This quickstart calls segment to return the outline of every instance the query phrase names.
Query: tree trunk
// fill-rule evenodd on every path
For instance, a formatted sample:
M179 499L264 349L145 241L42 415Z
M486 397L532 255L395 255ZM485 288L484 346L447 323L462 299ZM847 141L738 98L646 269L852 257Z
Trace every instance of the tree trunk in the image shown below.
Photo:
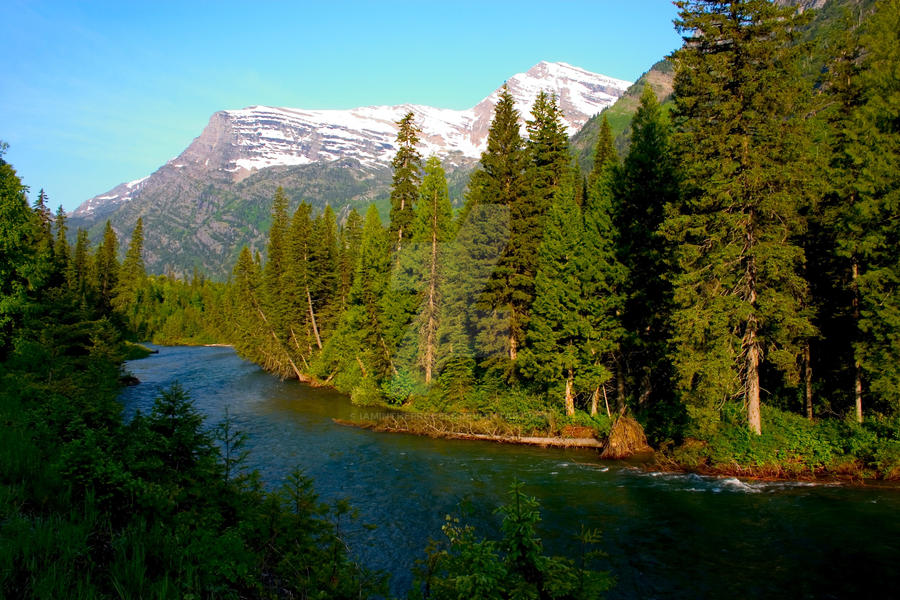
M861 364L858 358L854 359L854 391L856 415L856 419L858 423L863 423L862 400L862 372ZM852 264L852 285L853 297L852 302L854 319L857 331L859 331L859 323L860 317L858 281L859 271L858 264L855 257ZM854 349L854 355L857 350Z
M746 354L746 375L745 388L748 416L748 424L751 431L757 435L761 435L760 394L759 369L760 349L757 334L758 322L755 314L757 297L756 288L756 274L755 261L752 255L747 259L746 276L748 292L747 300L750 307L750 314L747 320L745 337L743 343ZM749 216L749 221L747 233L747 250L757 247L754 230L755 220L755 211L751 210ZM745 139L745 153L747 143Z
M435 351L434 346L434 339L437 327L436 320L436 293L437 261L437 207L433 211L431 260L428 299L427 307L428 315L426 326L425 361L425 381L426 385L431 383Z
M755 336L755 331L751 330L749 340L749 346L747 354L747 395L748 423L752 432L758 435L761 435L760 396L760 390L758 366L759 366L759 350Z
M566 380L565 397L565 408L567 416L571 416L575 414L574 404L573 385L574 377L573 368L568 368L568 375Z
M624 372L625 368L624 367L623 360L620 356L616 358L616 372L615 374L617 390L617 409L620 414L624 414L626 405L626 396Z
M367 378L367 372L363 363L358 355L355 356L356 360L361 371L363 378Z
M517 357L517 342L515 338L515 334L511 333L509 337L509 357L511 361L515 361Z
M320 336L316 322L309 286L307 284L306 288L306 292L308 301L308 306L311 322L312 327L315 337L318 349L320 350L323 348Z
M611 418L611 413L605 386L601 386L603 387L603 391L604 399L607 415L607 416Z
M808 341L804 349L805 379L805 393L806 415L809 420L813 420L813 393L812 380L813 382L811 359L811 352L810 345Z
M592 395L591 402L591 406L590 413L592 417L597 415L598 411L599 397L599 385L594 391Z
M275 331L271 328L265 315L259 306L257 304L257 309L259 314L268 328L279 349L285 354L285 357L290 365L298 380L302 382L308 382L310 381L309 377L303 375L297 367L293 360L292 360L288 351L281 342Z

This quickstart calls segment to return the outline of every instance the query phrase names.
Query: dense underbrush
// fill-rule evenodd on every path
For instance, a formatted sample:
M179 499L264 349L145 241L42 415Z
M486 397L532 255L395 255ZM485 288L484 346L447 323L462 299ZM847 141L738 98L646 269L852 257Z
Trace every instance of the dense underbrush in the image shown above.
M711 411L691 410L691 423L684 443L676 447L665 447L665 456L676 464L687 468L758 476L793 477L828 475L862 478L900 479L900 417L873 417L860 424L848 419L812 421L801 416L771 407L763 407L763 434L758 436L749 431L739 415L726 411L720 415Z

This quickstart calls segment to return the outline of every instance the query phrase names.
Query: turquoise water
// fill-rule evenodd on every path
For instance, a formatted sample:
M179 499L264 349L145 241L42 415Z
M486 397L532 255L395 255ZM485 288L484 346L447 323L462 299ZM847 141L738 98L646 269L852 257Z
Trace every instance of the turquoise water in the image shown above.
M494 510L504 500L510 484L517 477L542 504L542 537L549 550L559 555L574 552L573 537L583 526L602 529L606 563L618 580L610 598L885 598L900 595L900 489L816 484L743 482L736 479L646 472L626 463L600 460L595 451L548 449L379 433L334 424L333 418L365 417L369 410L351 405L347 397L332 390L310 388L295 381L280 381L237 357L231 348L158 347L159 354L126 365L143 383L121 392L126 415L148 410L158 392L178 381L189 393L210 427L220 421L227 406L238 428L249 435L250 467L258 469L267 485L275 488L297 464L312 478L323 501L347 498L360 513L360 522L346 534L355 556L366 566L391 572L394 592L405 594L415 560L421 558L429 538L440 538L444 515L465 512L467 520L490 534L500 525ZM373 532L362 527L361 523L377 524Z

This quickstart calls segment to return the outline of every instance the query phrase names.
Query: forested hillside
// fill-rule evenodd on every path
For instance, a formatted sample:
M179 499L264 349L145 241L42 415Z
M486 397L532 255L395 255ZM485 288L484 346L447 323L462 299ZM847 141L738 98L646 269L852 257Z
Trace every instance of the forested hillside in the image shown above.
M247 438L228 416L214 428L208 428L180 385L161 391L149 411L122 422L121 385L139 383L121 369L123 360L145 357L149 350L124 338L150 335L171 342L227 338L223 289L196 276L190 283L163 277L146 277L142 257L143 223L138 219L123 263L118 263L116 234L107 226L102 244L92 249L83 230L73 248L67 243L65 214L61 209L52 220L43 191L29 207L25 189L12 166L2 160L6 145L0 143L0 431L0 598L368 598L388 595L387 574L368 570L354 561L344 531L356 515L346 502L321 503L307 478L297 467L274 489L265 489L259 474L246 468ZM503 534L498 541L477 537L472 527L456 524L444 529L444 541L423 549L428 568L417 572L412 597L453 599L462 588L477 597L496 597L502 590L517 589L551 598L596 598L613 584L610 576L586 561L545 555L536 532L538 504L516 484L510 489L510 504L502 507ZM596 543L598 534L582 531L582 544Z
M684 1L679 25L688 43L671 58L675 76L671 111L663 110L651 86L645 87L631 125L628 153L621 158L603 118L589 175L575 168L554 96L538 95L523 140L510 96L501 94L480 166L470 179L465 206L454 216L440 163L420 157L412 115L401 123L387 229L373 207L364 216L352 211L340 227L330 208L318 214L305 204L289 216L284 196L276 192L266 258L245 249L235 266L228 300L238 351L276 373L348 391L358 403L386 403L414 410L465 414L475 420L503 414L511 432L557 431L568 422L606 432L618 413L636 416L655 445L678 447L678 461L699 464L741 464L808 471L851 465L884 475L896 474L900 456L897 427L900 351L896 217L898 149L895 58L898 3L846 4L810 35L813 10L801 13L760 0L727 5ZM824 68L811 76L809 58L828 56ZM734 438L746 429L756 436Z

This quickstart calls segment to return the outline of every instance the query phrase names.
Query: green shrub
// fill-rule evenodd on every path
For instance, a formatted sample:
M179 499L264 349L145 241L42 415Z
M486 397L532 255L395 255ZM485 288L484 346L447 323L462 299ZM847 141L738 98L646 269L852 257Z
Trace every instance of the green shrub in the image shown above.
M352 403L361 406L376 406L384 404L385 400L379 387L372 378L363 378L357 385L353 387L350 393Z

